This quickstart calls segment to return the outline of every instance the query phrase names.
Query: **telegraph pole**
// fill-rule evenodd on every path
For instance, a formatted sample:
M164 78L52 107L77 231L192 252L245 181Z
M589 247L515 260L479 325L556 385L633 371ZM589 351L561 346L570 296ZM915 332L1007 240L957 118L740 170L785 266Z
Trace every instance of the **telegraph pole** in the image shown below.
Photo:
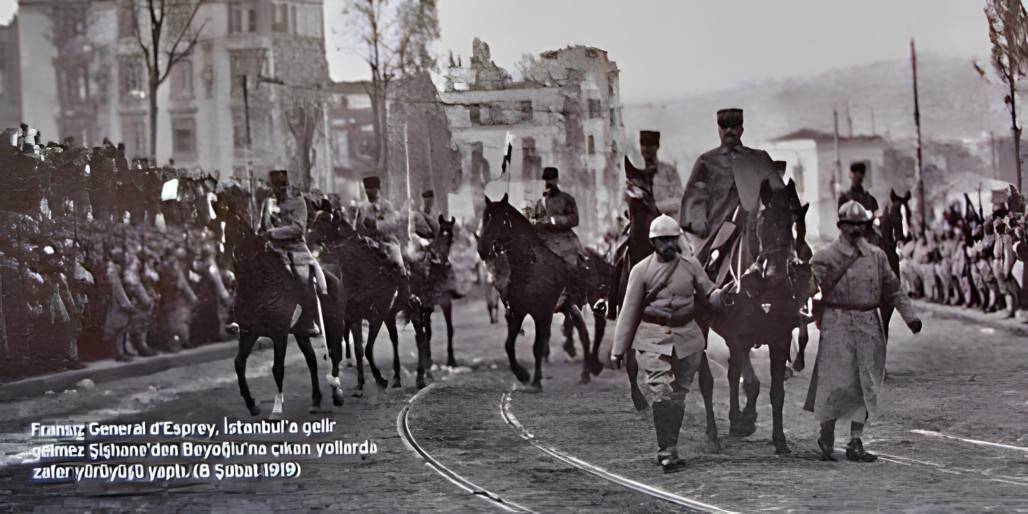
M918 203L919 204L920 232L923 238L925 233L927 221L923 177L923 152L922 133L920 119L917 71L916 49L914 39L911 38L910 45L913 87L914 109L914 117L917 134L916 165L915 173Z

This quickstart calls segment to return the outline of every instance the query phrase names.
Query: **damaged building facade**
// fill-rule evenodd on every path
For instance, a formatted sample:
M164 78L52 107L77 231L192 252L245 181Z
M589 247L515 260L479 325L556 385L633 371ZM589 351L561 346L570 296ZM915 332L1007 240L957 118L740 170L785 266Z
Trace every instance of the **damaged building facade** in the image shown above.
M584 243L592 242L612 226L622 205L623 173L621 169L625 148L619 85L619 69L603 50L581 45L545 52L530 61L517 81L491 60L488 44L476 39L473 44L473 54L467 63L450 62L444 89L440 94L460 161L459 173L449 199L450 213L468 219L478 219L484 206L484 194L496 200L508 192L511 204L520 209L541 198L543 188L542 169L547 166L559 167L561 187L576 197L580 216L578 232ZM508 133L513 136L513 151L507 176L500 172Z

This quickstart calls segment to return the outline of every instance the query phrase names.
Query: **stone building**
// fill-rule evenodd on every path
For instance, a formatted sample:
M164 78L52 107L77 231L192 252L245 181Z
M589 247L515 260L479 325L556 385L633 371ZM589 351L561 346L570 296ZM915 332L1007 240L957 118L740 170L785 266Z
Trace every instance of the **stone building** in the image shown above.
M246 112L243 99L243 76L247 86L253 169L259 179L272 168L297 169L312 161L312 187L332 190L326 138L327 118L322 100L328 80L323 31L323 0L208 0L200 7L186 35L199 30L199 40L191 55L173 67L166 82L158 90L157 162L219 171L221 178L245 178L247 161ZM149 155L148 77L144 59L134 35L133 8L143 6L138 0L21 0L19 6L22 89L33 94L23 95L22 114L49 139L71 136L88 145L98 145L103 138L125 142L129 158ZM179 35L195 0L178 0L167 19L165 34Z
M508 192L512 203L519 208L540 198L543 186L540 173L546 165L560 168L562 187L577 198L580 214L579 235L585 243L592 242L612 224L621 206L623 175L621 169L625 148L619 86L619 69L603 50L581 45L542 53L516 82L509 73L492 62L487 44L477 39L473 42L473 55L466 65L452 62L445 78L445 89L440 94L461 164L450 199L450 212L461 217L477 220L484 205L483 193L495 199ZM507 176L500 175L507 133L513 136L512 160Z

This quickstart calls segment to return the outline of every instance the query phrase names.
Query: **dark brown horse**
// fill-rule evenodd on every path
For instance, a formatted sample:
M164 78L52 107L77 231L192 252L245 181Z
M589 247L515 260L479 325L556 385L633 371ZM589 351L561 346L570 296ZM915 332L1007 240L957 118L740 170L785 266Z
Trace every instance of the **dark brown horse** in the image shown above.
M322 397L319 384L316 356L309 337L305 333L293 332L293 327L309 326L309 322L317 316L317 308L312 295L305 294L303 287L313 288L313 284L302 285L290 273L279 256L267 249L268 238L255 233L249 222L246 205L237 205L233 200L237 197L225 196L214 205L218 216L225 224L225 239L231 242L233 266L237 278L233 309L235 319L239 326L239 344L234 363L240 392L251 415L258 415L260 410L250 393L245 374L247 359L259 337L268 337L273 340L274 358L272 372L281 398L284 375L284 366L288 334L293 334L308 366L312 385L312 411L320 409ZM292 324L292 318L298 306L302 308L301 318ZM331 286L338 293L338 283ZM273 412L273 416L281 413Z
M625 165L627 184L626 197L629 209L629 221L625 239L616 251L614 274L614 283L616 287L610 301L611 306L607 316L615 320L624 297L628 276L633 266L653 252L653 247L649 237L649 228L651 223L660 213L653 195L653 184L654 168L638 169L625 157ZM705 351L699 371L699 385L705 408L707 427L706 432L708 439L716 450L721 448L713 408L713 377ZM648 403L638 384L638 366L634 351L629 351L624 359L630 387L631 398L636 409L641 411L648 408Z
M770 399L773 411L773 430L772 439L778 454L790 453L783 429L784 384L793 328L801 327L801 339L805 339L806 318L800 313L815 290L809 261L811 253L803 238L805 231L804 217L809 205L801 205L792 180L780 191L774 191L766 179L761 185L760 198L761 206L756 215L756 231L759 247L756 261L739 277L740 292L734 306L714 317L710 326L723 337L730 351L728 378L730 389L729 405L730 433L743 436L752 434L755 430L756 414L755 406L756 392L748 388L746 410L739 410L739 382L744 369L751 368L750 349L766 344L769 348L771 373Z
M897 195L894 190L890 190L890 201L885 207L882 214L878 218L878 230L880 234L878 240L879 246L885 253L891 269L898 278L900 278L898 246L909 240L909 225L910 215L909 202L911 198L910 190L903 196ZM894 310L891 306L883 306L880 311L885 337L888 338L889 323Z
M510 271L509 284L500 293L507 310L508 332L505 347L511 369L518 380L523 383L531 382L526 391L541 392L542 364L548 349L552 318L562 291L575 291L578 279L567 271L565 261L548 248L529 220L508 202L508 195L495 202L487 198L478 238L478 253L484 261L504 260ZM516 340L526 316L533 317L535 329L533 348L535 363L534 375L530 375L517 361L515 347ZM587 356L583 361L583 373L589 373L589 364L596 356ZM589 354L591 350L587 347L584 351Z
M614 267L593 249L586 249L582 261L582 273L579 291L575 299L578 312L582 312L586 304L590 307L593 318L594 331L591 349L588 330L582 317L565 314L562 329L565 339L564 348L573 356L574 343L573 339L574 331L577 331L583 347L587 349L586 357L588 366L588 372L584 369L580 379L581 383L590 383L590 373L597 376L602 372L603 366L598 357L600 345L604 337L606 325L606 317L610 296L614 287Z
M309 231L309 240L326 248L324 258L340 270L342 287L348 294L341 311L344 320L343 335L352 335L357 363L357 390L353 396L362 397L365 381L363 363L366 358L376 384L383 389L391 384L382 375L374 360L374 343L381 328L385 326L393 346L393 371L392 388L401 387L401 372L399 356L399 338L396 325L397 315L409 309L410 287L408 281L377 243L359 235L341 211L330 212L322 210L317 212ZM339 364L343 358L341 338L329 341L334 396L340 388L338 382ZM424 371L430 367L425 349L419 345L418 386L424 386ZM363 343L363 323L366 319L369 325L366 347Z
M410 284L412 293L419 301L419 305L414 311L417 317L412 316L417 336L425 339L419 343L419 348L425 348L428 353L428 362L431 362L430 344L432 335L431 324L431 315L437 306L442 310L447 331L447 366L456 367L457 362L454 356L453 345L454 331L452 317L452 303L454 296L449 279L452 273L449 257L454 235L455 219L446 220L439 214L438 221L438 230L419 260L408 260L407 264L411 272Z

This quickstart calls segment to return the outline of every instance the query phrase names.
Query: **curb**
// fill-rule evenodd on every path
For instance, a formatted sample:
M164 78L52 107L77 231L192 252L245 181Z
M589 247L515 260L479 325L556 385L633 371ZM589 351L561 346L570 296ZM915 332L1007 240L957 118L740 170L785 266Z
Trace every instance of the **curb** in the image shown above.
M971 322L978 325L1009 333L1021 337L1028 337L1028 325L1023 324L1018 321L999 317L994 314L984 314L978 311L965 308L931 303L920 300L911 300L918 309L931 312L934 317Z
M0 385L0 401L10 401L43 394L47 391L59 392L74 387L80 381L87 378L98 384L104 382L120 379L143 376L183 366L234 357L237 349L237 341L231 340L222 342L207 344L194 349L189 349L173 354L160 354L150 357L138 357L130 362L121 362L111 359L89 363L85 369L67 371L31 377L5 384ZM260 349L260 344L254 350Z

